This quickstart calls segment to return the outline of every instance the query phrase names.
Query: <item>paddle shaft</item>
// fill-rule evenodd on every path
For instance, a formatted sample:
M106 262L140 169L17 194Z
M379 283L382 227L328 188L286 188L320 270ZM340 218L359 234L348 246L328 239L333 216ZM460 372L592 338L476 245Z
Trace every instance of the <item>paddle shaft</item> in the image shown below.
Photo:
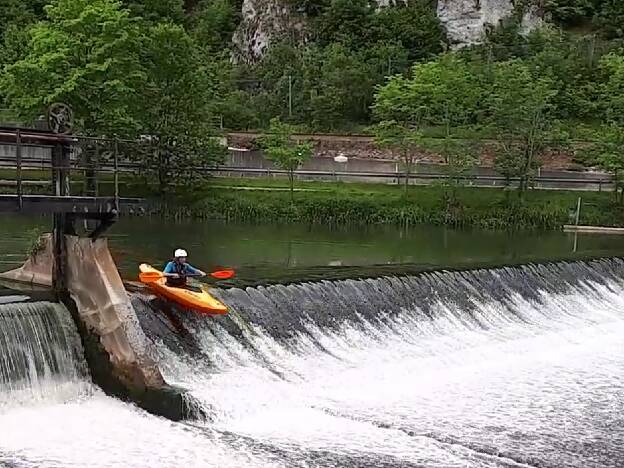
M149 272L141 273L140 276L141 281L146 282L156 281L161 278L168 277L180 278L181 277L203 277L203 274L196 274L180 275L175 273L171 274L166 274L162 272L158 271L151 271ZM216 279L222 280L225 279L229 279L235 276L234 270L224 270L220 271L213 272L205 276L210 276Z

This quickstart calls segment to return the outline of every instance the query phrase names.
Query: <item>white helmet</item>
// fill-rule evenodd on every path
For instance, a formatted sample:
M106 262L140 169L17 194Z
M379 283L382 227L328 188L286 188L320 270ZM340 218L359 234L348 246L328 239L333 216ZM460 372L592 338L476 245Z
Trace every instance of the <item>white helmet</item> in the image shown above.
M186 250L182 249L176 249L174 255L175 258L186 257L188 256Z

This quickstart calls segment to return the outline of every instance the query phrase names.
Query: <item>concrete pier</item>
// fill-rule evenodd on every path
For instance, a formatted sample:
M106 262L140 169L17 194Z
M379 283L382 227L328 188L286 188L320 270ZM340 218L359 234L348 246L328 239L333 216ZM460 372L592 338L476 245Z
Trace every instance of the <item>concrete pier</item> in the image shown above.
M92 239L66 235L64 239L66 259L66 290L58 292L60 300L69 310L80 333L86 359L93 381L109 395L133 402L149 412L175 420L187 419L200 416L193 400L183 391L167 384L158 367L152 342L145 336L110 253L105 239ZM0 275L3 278L39 285L52 286L54 265L53 243L52 236L48 234L42 237L37 248L22 267Z

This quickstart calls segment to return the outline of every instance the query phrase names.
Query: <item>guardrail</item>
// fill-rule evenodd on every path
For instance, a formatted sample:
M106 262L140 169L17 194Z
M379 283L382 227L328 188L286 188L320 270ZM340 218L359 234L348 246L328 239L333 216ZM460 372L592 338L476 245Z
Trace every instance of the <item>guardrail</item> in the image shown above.
M401 172L355 171L332 171L298 170L293 173L298 177L367 178L396 179L405 180L406 175ZM272 177L273 176L287 176L289 171L271 168L251 168L227 166L185 166L185 170L192 170L200 173L211 174L222 172ZM124 161L117 161L117 165L113 164L100 164L96 168L78 164L62 167L54 167L74 171L82 171L91 169L97 172L106 173L134 173L145 170L157 170L157 166L152 166ZM553 177L536 176L531 179L534 183L556 183L576 185L590 185L609 186L613 184L613 178L587 178ZM0 157L0 167L19 169L17 171L47 169L53 168L48 159L31 159L19 161L16 167L16 158ZM519 182L520 178L507 178L500 176L492 176L472 174L453 176L454 179L466 182L477 181L498 183ZM409 180L445 180L450 178L449 174L439 173L410 173Z
M34 180L27 180L24 176L24 172L39 170L78 172L85 174L85 185L93 184L97 193L97 174L113 174L115 199L119 199L119 174L139 174L146 171L159 171L157 166L132 161L140 151L149 151L150 143L144 141L112 140L84 137L55 137L18 129L14 131L0 131L0 145L3 137L12 136L14 141L4 141L5 145L15 148L14 155L0 156L0 168L16 169L15 185L18 195L22 194L24 185L36 185ZM406 175L399 171L348 171L296 170L295 177L302 178L346 180L369 179L392 180L397 183L405 181ZM185 166L184 170L206 175L224 176L229 175L278 177L287 175L288 171L272 168L261 168L209 165L211 166ZM569 189L595 187L600 191L613 186L613 179L609 177L554 177L536 176L531 179L535 188L543 188L538 185L556 184ZM465 174L454 178L463 184L500 187L519 183L519 178L507 178L495 175ZM23 149L32 147L50 149L61 140L72 148L63 166L51 156L41 157L24 157ZM441 172L416 172L409 175L410 183L427 183L451 179L449 174ZM5 181L2 186L12 186Z

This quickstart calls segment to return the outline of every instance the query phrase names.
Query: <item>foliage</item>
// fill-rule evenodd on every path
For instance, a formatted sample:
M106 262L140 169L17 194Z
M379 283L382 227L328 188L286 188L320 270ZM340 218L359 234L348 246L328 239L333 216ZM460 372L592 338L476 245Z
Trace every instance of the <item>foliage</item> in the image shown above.
M610 39L620 39L624 38L624 3L619 0L601 0L602 4L597 16L596 22L601 31L604 36Z
M496 166L500 173L508 178L516 177L520 178L520 190L526 189L538 163L537 157L546 147L553 134L555 123L553 112L552 101L556 94L551 81L546 78L534 79L526 65L516 61L497 63L493 70L493 85L491 93L488 97L489 115L488 120L499 135L502 150L497 157Z
M596 0L545 0L543 7L545 12L551 15L552 20L560 24L569 25L574 25L592 18L596 12L596 7L599 2Z
M239 3L228 0L202 0L198 5L195 12L190 18L190 29L198 44L208 49L209 53L218 53L228 45L240 19L241 12Z
M141 18L149 22L158 23L156 22L170 21L180 23L184 20L184 0L122 0L123 6L129 11L132 16Z
M394 43L399 45L406 50L409 60L416 61L432 58L441 52L446 46L447 39L445 31L437 17L435 3L429 0L409 0L397 2L394 6L383 8L373 16L370 33L372 37L372 43L381 44L389 44Z
M274 190L246 190L222 191L218 180L214 188L198 194L198 200L189 203L183 213L185 217L223 219L233 221L287 223L293 222L327 226L354 225L390 225L409 226L419 224L427 224L488 229L560 229L568 220L569 212L575 208L578 196L576 192L534 191L527 195L523 203L510 204L501 190L458 187L458 198L461 202L461 209L449 210L444 198L445 188L416 186L412 187L413 197L404 198L401 188L386 185L327 184L321 189L310 183L306 197L297 197L293 203L289 203L288 188L278 181L258 180L261 187L271 186ZM624 222L624 211L614 205L606 194L587 194L588 208L583 215L583 222L594 222L603 225L611 225ZM229 186L238 182L234 180L226 180L222 184Z
M48 2L45 0L30 0L26 2L22 0L0 0L0 39L3 37L5 32L9 27L18 25L22 27L35 22L44 16L43 8Z
M375 84L365 64L360 61L358 57L340 44L333 44L324 49L309 49L304 59L306 64L313 64L304 69L303 86L314 91L311 95L308 104L312 127L324 130L339 127L347 122L361 122L366 121L373 91Z
M31 38L24 58L6 67L2 82L7 101L26 116L32 118L43 112L49 104L59 101L66 102L72 106L80 128L87 133L125 133L136 125L132 111L133 102L145 79L139 58L139 28L116 0L57 0L46 7L47 20L37 24L30 30Z
M411 127L404 123L400 123L394 120L381 121L374 129L375 135L375 143L382 148L388 148L394 153L399 155L403 163L404 173L404 186L405 194L407 194L408 189L416 152L422 141L422 132L416 127Z
M34 117L42 113L49 104L60 101L72 106L79 131L100 136L146 136L154 147L151 151L139 152L133 156L150 167L158 166L156 171L162 192L182 174L187 182L196 172L191 168L221 160L226 153L211 127L213 106L222 98L218 84L218 66L202 55L200 48L182 26L171 22L145 21L135 18L116 0L57 0L46 8L47 19L33 26L28 33L31 38L23 57L7 67L3 79L7 100L27 117ZM157 3L137 2L146 8Z
M622 151L624 147L624 128L616 123L612 123L602 127L596 135L596 140L586 151L597 165L607 172L613 175L616 183L615 192L615 198L618 199L618 191L621 190L620 203L624 203L624 154Z
M447 178L442 185L446 188L444 195L449 210L452 208L457 208L460 204L460 200L458 196L458 189L464 185L464 180L473 170L478 162L478 155L480 149L477 144L455 138L449 131L443 138L435 139L423 139L422 143L422 147L430 151L441 154L444 158L445 162L444 170L447 174Z
M377 8L376 2L365 0L328 0L324 2L309 2L292 0L293 8L309 14L309 33L311 40L303 46L288 40L273 44L261 62L244 70L242 87L249 105L255 111L260 126L266 126L272 117L277 116L292 123L302 124L313 130L332 131L368 124L375 87L383 83L387 76L406 71L414 60L429 59L444 49L446 40L444 31L435 13L435 7L430 0L410 0L406 3L398 2L393 7Z
M604 77L603 91L600 101L603 107L604 114L608 120L624 123L624 55L612 53L602 58L600 65L600 69Z
M248 98L262 123L268 122L274 115L294 123L304 123L313 129L325 131L345 127L353 123L364 123L368 121L375 85L384 73L379 67L387 68L387 57L394 57L396 50L388 49L375 49L360 53L353 52L339 42L326 47L310 46L303 49L298 49L289 44L283 43L273 47L261 63L254 67L246 74L247 80L255 84L256 88L247 91ZM397 57L395 63L403 59Z
M374 114L378 119L397 119L411 121L419 121L432 125L442 125L451 127L473 123L477 121L483 96L483 90L477 74L478 70L465 61L453 54L447 54L435 61L414 65L409 78L399 75L392 77L385 86L380 87L375 97Z
M371 20L375 12L375 6L368 0L332 0L330 5L326 8L316 21L315 27L317 38L320 45L326 45L337 42L341 43L351 49L356 49L362 46L362 44L369 41Z
M192 179L197 172L191 169L195 166L203 166L223 159L226 149L215 140L215 133L211 126L211 113L208 104L217 97L218 92L214 87L214 70L199 52L193 40L181 26L162 22L151 27L144 38L141 50L141 60L145 65L145 75L147 79L142 90L142 105L137 116L141 130L154 139L156 158L158 162L158 177L162 192L172 180L184 175L184 181Z
M294 129L291 125L283 123L279 119L275 118L271 122L268 134L260 140L260 144L264 151L267 158L273 162L278 168L288 171L288 176L290 184L291 203L294 199L294 187L295 171L312 155L312 147L310 143L298 143L293 140Z

